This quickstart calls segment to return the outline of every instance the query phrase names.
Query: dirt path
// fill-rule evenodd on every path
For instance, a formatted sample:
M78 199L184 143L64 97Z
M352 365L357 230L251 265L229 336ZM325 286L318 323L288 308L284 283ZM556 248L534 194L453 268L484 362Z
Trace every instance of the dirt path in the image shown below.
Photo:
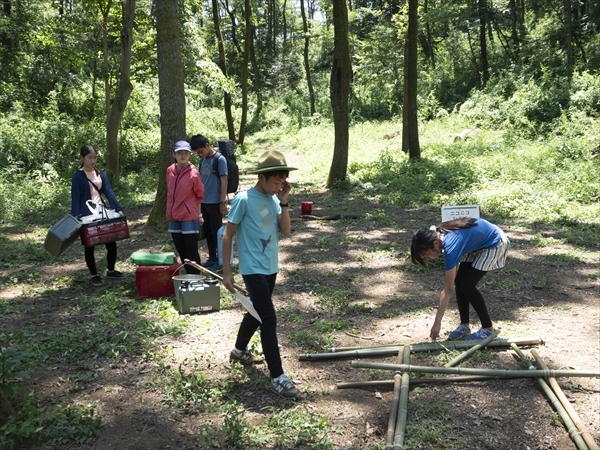
M292 211L294 233L281 242L280 271L276 291L284 368L301 388L302 398L288 406L324 416L333 428L329 435L335 449L371 449L384 442L392 397L392 388L336 389L336 383L392 378L394 373L352 368L349 360L299 361L299 355L334 347L427 342L443 274L440 267L430 272L415 269L405 257L413 229L439 221L435 212L386 210L386 216L359 220L302 221L299 206ZM481 286L492 316L503 338L539 337L546 343L537 350L552 369L600 370L600 258L597 250L573 258L574 245L533 246L535 234L526 224L504 224L512 245L508 266L485 276ZM222 413L178 414L166 405L157 377L160 367L155 361L138 355L111 361L101 359L83 364L52 361L35 371L24 383L49 405L58 400L83 403L94 402L102 421L102 435L90 444L68 446L72 449L202 449L198 434L204 425L218 429L223 421ZM420 387L411 390L408 409L407 448L432 449L564 450L576 448L534 380L524 379ZM84 319L77 315L76 303L83 296L101 294L88 288L79 248L72 248L59 264L15 268L11 273L21 273L34 267L39 272L38 283L49 285L67 273L79 280L75 289L58 290L51 296L7 284L5 274L0 301L14 297L15 310L0 317L2 332L24 330L35 332ZM174 367L184 359L205 356L211 359L211 376L216 381L228 375L227 359L243 312L235 302L217 313L189 316L194 323L202 325L177 336L168 335L159 340L154 352L168 352L167 359ZM600 380L596 378L570 378L558 380L582 421L600 442ZM251 424L260 424L268 415L269 407L283 403L266 388L266 367L259 366L235 389ZM144 227L148 207L129 212L132 239L119 243L120 261L126 261L133 250L160 251L169 236ZM496 349L471 360L464 366L519 369L510 349ZM134 266L121 264L130 276L122 282L125 301L136 303ZM330 199L316 196L313 214L363 214L371 205L353 211L320 209ZM413 355L412 364L442 365L446 360L437 353ZM442 333L447 332L459 321L454 300L444 319ZM338 330L324 331L318 326L322 324L342 324ZM364 359L381 362L394 361L395 357ZM343 311L335 306L348 302Z

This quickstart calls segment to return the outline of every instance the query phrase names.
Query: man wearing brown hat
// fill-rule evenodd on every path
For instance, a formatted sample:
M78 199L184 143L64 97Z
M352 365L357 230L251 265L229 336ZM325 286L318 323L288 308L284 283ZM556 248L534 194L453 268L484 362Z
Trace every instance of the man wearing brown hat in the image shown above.
M247 346L256 330L260 328L261 341L266 362L270 373L272 390L284 398L295 398L298 394L298 390L283 371L276 330L276 314L272 299L278 268L278 244L279 234L288 235L291 231L288 198L292 186L287 180L290 171L296 169L287 165L285 157L280 151L269 150L259 156L256 169L247 173L258 174L258 180L254 187L237 194L232 201L225 232L223 236L223 284L230 292L235 293L231 268L229 263L233 236L237 233L236 239L240 273L243 278L251 300L260 320L249 313L245 314L239 329L234 348L230 355L230 361L237 361L243 364L251 364L259 361L248 351Z

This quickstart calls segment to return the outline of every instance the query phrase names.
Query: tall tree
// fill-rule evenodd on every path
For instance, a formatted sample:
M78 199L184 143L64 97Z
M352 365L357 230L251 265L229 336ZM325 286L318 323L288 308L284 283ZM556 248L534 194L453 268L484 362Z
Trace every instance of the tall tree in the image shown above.
M563 11L564 30L565 40L564 42L567 59L566 63L567 67L567 71L569 78L572 74L574 65L573 34L573 25L571 5L571 0L563 0Z
M158 72L161 137L159 176L157 191L154 204L147 222L155 227L165 224L167 187L166 184L166 170L173 160L172 151L175 141L186 138L186 118L184 80L181 52L179 23L178 18L178 0L155 0L156 22L156 33Z
M352 75L348 30L348 12L345 0L333 0L334 47L333 54L333 62L330 80L330 98L333 112L334 130L335 138L332 162L326 185L329 189L337 180L341 181L346 179L348 160L349 132L349 106L348 102Z
M126 0L122 7L122 20L123 24L120 36L121 46L121 60L119 80L115 96L110 105L107 120L106 146L107 150L107 167L109 175L114 179L119 179L121 171L118 147L118 134L125 109L133 88L130 78L130 74L133 39L133 32L136 0Z
M478 0L479 32L480 51L481 65L481 71L483 79L483 83L484 87L489 79L489 66L488 62L487 41L486 37L487 19L487 4L486 0Z
M315 97L310 68L309 59L309 55L310 35L308 23L305 10L305 4L304 0L300 0L301 12L303 26L304 38L304 46L303 55L305 70L307 84L309 93L310 113L312 117L315 113Z
M225 77L228 78L228 72L225 48L223 38L220 27L220 21L218 0L212 0L213 21L219 56L219 60L218 64ZM227 91L224 91L224 106L228 130L229 140L235 141L235 133L232 109L232 104L231 93ZM235 23L234 19L231 20Z
M408 27L405 42L404 90L403 122L402 143L402 147L403 151L408 153L410 158L417 158L421 157L418 131L417 98L417 63L418 59L417 50L418 28L418 18L417 14L418 0L408 0Z
M243 144L244 140L248 109L248 81L249 63L252 46L251 42L253 38L252 27L252 14L250 0L244 0L245 31L244 48L242 67L241 83L242 97L242 106L239 136L239 143Z

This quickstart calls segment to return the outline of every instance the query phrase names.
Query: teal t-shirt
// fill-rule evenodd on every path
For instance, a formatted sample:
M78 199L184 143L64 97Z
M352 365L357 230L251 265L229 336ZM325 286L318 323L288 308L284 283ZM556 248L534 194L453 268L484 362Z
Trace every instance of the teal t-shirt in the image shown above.
M255 274L270 275L278 272L278 252L279 222L278 218L281 213L281 209L278 198L274 195L263 194L254 188L238 193L233 199L227 221L237 225L236 234L236 243L239 262L239 272L243 275L250 275Z

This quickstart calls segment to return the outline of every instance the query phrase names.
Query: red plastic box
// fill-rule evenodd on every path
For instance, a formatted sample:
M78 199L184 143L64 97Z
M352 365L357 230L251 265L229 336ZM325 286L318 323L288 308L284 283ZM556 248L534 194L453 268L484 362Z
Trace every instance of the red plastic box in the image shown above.
M136 281L138 298L148 298L167 297L175 295L174 286L172 279L173 276L179 275L180 264L176 263L169 266L136 266Z
M94 246L109 243L128 238L130 237L128 226L125 217L110 219L97 223L83 224L80 235L82 244L85 246Z

